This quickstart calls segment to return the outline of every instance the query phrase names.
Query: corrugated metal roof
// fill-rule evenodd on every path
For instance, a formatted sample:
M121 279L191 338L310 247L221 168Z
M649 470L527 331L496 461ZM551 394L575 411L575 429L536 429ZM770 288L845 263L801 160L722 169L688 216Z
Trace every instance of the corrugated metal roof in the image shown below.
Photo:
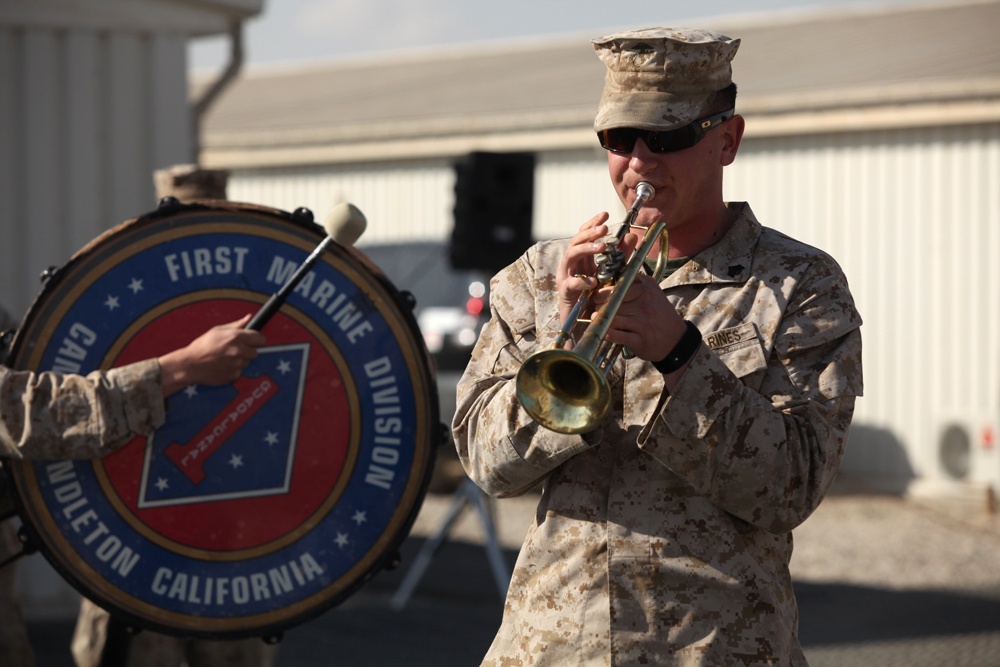
M456 154L475 149L522 149L526 146L577 147L593 143L590 127L603 82L603 67L590 46L590 36L543 41L337 61L294 68L246 70L204 119L203 162L219 167L347 161L368 155L368 160ZM993 0L898 8L863 8L721 19L706 27L743 40L733 67L743 113L766 122L749 124L763 132L803 132L879 123L981 122L1000 119L1000 44L994 34L1000 22L1000 1Z

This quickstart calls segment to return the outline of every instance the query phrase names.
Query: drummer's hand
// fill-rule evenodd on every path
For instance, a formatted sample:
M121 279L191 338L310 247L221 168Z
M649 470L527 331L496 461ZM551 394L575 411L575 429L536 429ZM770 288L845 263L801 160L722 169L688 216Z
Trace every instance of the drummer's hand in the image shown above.
M213 327L185 347L158 358L161 370L161 383L166 396L186 386L197 384L208 385L221 385L230 383L238 379L246 367L257 355L257 348L266 341L262 332L242 328L249 322L251 316L247 315L238 321Z

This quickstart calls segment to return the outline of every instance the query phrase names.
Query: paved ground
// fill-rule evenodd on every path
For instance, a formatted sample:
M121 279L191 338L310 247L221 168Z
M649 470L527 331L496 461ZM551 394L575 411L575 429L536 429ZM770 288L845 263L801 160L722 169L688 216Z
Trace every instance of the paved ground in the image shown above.
M863 492L843 486L797 532L793 569L800 606L800 635L812 667L995 667L1000 665L1000 521L979 498L902 499ZM432 561L404 609L395 612L390 604L426 538L434 534L453 498L446 494L430 494L403 549L403 565L399 570L378 574L365 589L323 616L288 631L278 654L278 667L339 667L397 665L440 667L477 665L499 623L502 604L482 541L482 526L475 512L466 511ZM509 570L533 507L533 498L497 502L495 523ZM72 667L66 652L71 623L50 623L31 626L41 667Z

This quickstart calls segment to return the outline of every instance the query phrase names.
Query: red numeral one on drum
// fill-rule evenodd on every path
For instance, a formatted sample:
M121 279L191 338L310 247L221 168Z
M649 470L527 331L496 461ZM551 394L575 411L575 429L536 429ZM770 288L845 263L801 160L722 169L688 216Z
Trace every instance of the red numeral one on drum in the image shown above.
M185 445L171 443L164 452L193 483L198 484L206 477L203 467L206 461L232 436L268 401L276 394L278 387L267 375L254 378L242 377L235 381L234 386L237 390L237 396L190 441Z

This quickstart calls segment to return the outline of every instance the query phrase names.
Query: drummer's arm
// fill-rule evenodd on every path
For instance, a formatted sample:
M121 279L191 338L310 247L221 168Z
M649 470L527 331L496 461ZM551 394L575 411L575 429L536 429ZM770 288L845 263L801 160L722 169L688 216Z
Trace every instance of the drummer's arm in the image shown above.
M36 372L0 367L0 455L7 458L42 459L46 460L91 458L102 456L116 449L136 435L152 432L165 421L166 405L160 379L160 368L155 358L106 371L95 371L86 376L51 372Z
M187 346L160 357L105 371L95 371L85 377L47 372L37 373L0 368L0 456L11 458L40 459L93 458L113 451L136 435L150 433L165 422L164 396L190 384L223 385L237 379L264 339L262 333L243 329L244 320L212 328Z

